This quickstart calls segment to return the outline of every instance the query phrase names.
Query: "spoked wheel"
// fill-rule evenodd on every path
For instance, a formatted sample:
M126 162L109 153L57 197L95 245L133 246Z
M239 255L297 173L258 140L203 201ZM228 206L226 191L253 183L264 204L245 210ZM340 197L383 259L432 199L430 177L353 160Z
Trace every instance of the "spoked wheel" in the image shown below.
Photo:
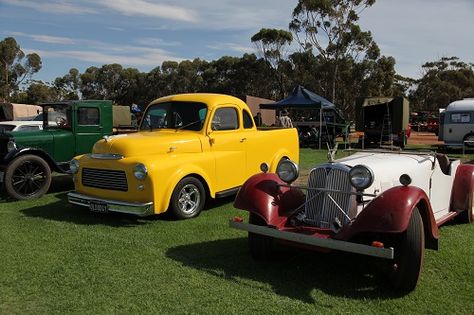
M397 289L408 292L413 290L416 286L420 274L423 260L425 244L423 223L419 211L416 207L412 213L407 230L397 238L395 246L395 258L392 262L391 270L389 272L390 283Z
M248 243L250 252L252 257L256 260L265 260L271 257L272 251L272 246L273 238L263 235L253 233L249 231L248 236ZM249 223L261 226L267 226L264 220L254 213L249 213Z
M5 174L5 188L9 196L19 200L26 200L40 197L48 191L51 183L51 171L49 165L40 157L33 155L25 155L19 157L8 165Z
M201 182L197 179L193 177L186 177L179 182L175 188L172 195L170 204L172 212L175 217L179 219L183 219L192 218L198 216L203 208L206 199L204 188Z

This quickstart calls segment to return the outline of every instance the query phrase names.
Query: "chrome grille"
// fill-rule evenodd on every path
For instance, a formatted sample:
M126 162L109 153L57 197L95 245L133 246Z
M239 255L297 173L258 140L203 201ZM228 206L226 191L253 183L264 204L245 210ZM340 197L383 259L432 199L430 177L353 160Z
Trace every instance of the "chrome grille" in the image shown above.
M82 185L85 186L104 189L123 191L128 191L128 185L126 175L124 171L118 170L97 169L87 168L82 168Z
M335 221L339 222L342 226L349 223L350 219L348 218L350 209L354 203L354 195L346 193L354 190L350 183L348 175L350 168L344 165L338 164L325 164L312 170L310 174L308 184L309 188L319 188L323 190L310 189L307 191L305 207L305 222L314 226L324 228L332 228Z

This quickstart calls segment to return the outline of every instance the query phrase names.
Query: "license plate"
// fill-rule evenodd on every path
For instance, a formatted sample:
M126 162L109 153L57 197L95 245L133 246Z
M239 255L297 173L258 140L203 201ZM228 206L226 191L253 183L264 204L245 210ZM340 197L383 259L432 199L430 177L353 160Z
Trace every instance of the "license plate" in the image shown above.
M90 201L89 206L90 210L94 212L105 213L109 212L108 211L108 206L106 203L98 201Z

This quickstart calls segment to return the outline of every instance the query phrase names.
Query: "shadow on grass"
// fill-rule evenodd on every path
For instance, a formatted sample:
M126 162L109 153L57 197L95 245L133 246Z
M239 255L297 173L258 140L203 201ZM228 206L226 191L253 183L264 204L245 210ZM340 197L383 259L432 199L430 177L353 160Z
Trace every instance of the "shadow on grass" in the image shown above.
M162 214L145 217L139 217L132 215L112 212L105 214L91 212L85 207L74 205L68 203L67 192L74 188L71 177L66 176L60 176L64 178L56 179L54 184L49 191L49 194L58 191L68 190L65 192L61 192L56 194L57 201L45 205L37 206L26 209L20 210L25 216L42 218L50 220L60 221L86 225L102 225L122 227L131 227L151 223L157 220L168 221L174 221L176 220L168 211ZM204 211L210 210L214 208L219 207L227 203L232 202L234 197L233 196L210 201L204 206Z
M314 289L322 291L330 295L355 299L399 298L405 295L392 289L382 274L374 275L381 270L381 261L363 256L345 253L330 253L326 254L309 251L286 246L278 246L278 251L271 261L256 261L251 258L248 250L246 237L235 239L221 240L175 247L168 250L167 256L185 265L237 283L259 288L268 284L276 294L312 304L318 303L318 297L310 294ZM332 305L321 305L331 309Z
M104 214L91 212L86 208L73 205L68 203L67 198L67 192L55 194L57 200L51 203L26 209L20 210L25 216L57 221L68 222L76 224L89 225L104 225L118 227L132 227L150 223L161 216L153 216L144 218L118 213L110 213Z

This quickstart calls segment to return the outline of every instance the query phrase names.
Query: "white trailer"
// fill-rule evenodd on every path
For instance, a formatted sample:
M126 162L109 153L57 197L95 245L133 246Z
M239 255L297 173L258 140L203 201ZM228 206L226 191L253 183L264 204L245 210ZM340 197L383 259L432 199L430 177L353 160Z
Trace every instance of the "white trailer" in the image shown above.
M449 104L444 112L440 113L440 119L439 140L444 141L446 146L457 147L463 146L474 147L474 97L456 101Z

